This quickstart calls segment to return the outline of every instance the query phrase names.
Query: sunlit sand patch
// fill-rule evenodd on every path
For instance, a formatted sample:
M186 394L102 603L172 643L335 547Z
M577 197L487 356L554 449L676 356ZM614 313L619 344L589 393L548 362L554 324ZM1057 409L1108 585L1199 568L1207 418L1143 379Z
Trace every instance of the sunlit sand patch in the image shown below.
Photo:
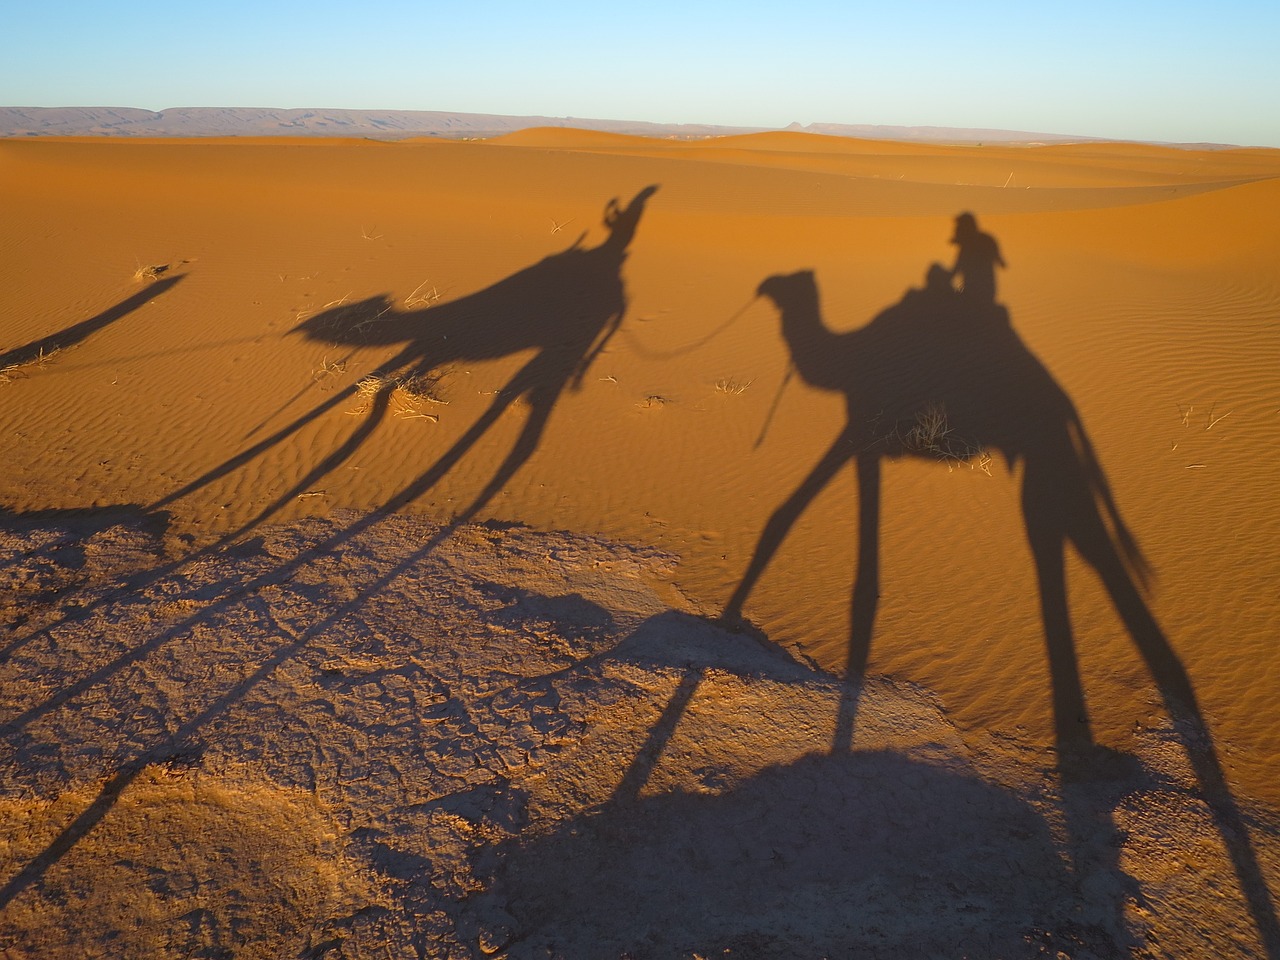
M91 785L72 788L54 797L0 801L0 845L7 883L23 879L18 867L40 862L44 869L39 883L19 889L0 914L0 940L23 957L106 955L155 958L226 955L263 958L297 954L316 944L318 922L340 912L342 902L358 906L362 889L342 857L338 833L312 796L249 780L227 781L180 762L148 766L117 793L102 794ZM58 840L75 835L78 821L104 805L108 807L88 834L67 845Z

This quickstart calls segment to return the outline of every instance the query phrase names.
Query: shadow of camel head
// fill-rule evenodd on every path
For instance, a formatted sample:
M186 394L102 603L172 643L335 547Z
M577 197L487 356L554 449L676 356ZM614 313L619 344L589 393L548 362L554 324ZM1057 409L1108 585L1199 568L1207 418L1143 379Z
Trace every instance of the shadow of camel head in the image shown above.
M810 309L816 312L818 300L818 292L813 270L802 270L791 274L771 276L762 281L756 289L756 296L770 299L780 310L793 309Z

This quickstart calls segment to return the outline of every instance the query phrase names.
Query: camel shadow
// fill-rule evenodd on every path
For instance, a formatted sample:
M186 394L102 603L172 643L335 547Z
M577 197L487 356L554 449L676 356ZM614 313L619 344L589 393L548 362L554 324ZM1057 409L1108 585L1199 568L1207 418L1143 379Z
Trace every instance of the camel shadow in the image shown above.
M879 598L879 519L882 461L913 457L954 464L1001 453L1010 468L1022 463L1022 512L1036 567L1053 676L1053 704L1058 744L1067 754L1092 743L1075 661L1064 584L1063 551L1069 541L1099 574L1153 671L1165 675L1174 656L1141 597L1149 573L1134 538L1125 526L1072 401L1013 330L1007 310L993 300L956 293L946 270L935 264L929 269L924 287L909 289L902 299L856 330L836 334L822 324L817 281L810 272L766 278L757 291L777 305L794 368L808 384L845 395L848 419L831 446L793 493L768 519L747 569L725 607L726 617L738 617L754 586L806 507L848 462L856 466L859 504L858 566L854 584L847 674L859 677L867 664ZM841 730L848 743L857 709L852 699ZM1190 694L1186 681L1177 692Z
M564 391L573 388L621 324L627 304L621 270L646 203L658 188L652 185L639 192L624 209L614 201L606 207L607 238L596 247L583 248L581 238L570 247L474 295L427 310L396 313L383 309L371 329L364 311L335 310L305 322L299 332L348 344L403 343L401 353L380 368L380 379L390 384L378 390L362 422L346 441L328 454L299 482L238 529L185 555L124 579L117 593L141 593L181 569L214 558L352 455L386 417L394 380L424 375L445 362L537 351L497 394L477 423L413 482L379 508L336 530L301 556L246 579L235 575L226 586L229 604L246 591L291 576L308 563L340 551L436 484L514 401L526 396L531 413L509 454L470 506L386 573L383 584L430 554L460 524L473 517L534 452L555 404ZM15 728L26 728L70 700L100 686L172 639L175 634L164 630L119 657L88 671L8 722ZM258 444L145 509L157 522L165 505L239 468L286 440L328 409L352 398L355 386L330 398ZM0 655L7 655L72 618L69 614L11 641Z
M289 438L325 412L356 399L358 391L365 390L363 418L353 432L237 533L253 528L347 461L371 436L392 410L392 397L399 385L431 380L434 373L453 363L492 360L533 351L532 355L499 390L475 422L419 476L379 508L379 514L388 514L409 504L436 485L517 401L523 399L529 410L523 429L487 483L455 518L459 523L473 518L533 455L559 398L567 390L580 389L584 375L620 327L628 307L622 269L646 204L659 187L650 185L638 192L624 208L615 198L606 207L603 223L608 235L595 247L584 247L585 232L568 248L468 296L414 310L398 310L386 295L329 310L301 322L293 331L308 339L354 349L399 346L399 352L359 384L345 388L258 443L154 504L162 507L243 466Z
M1021 511L1036 573L1051 682L1051 700L1060 775L1066 788L1067 829L1082 843L1089 811L1071 802L1071 784L1109 776L1129 759L1094 742L1078 666L1065 582L1065 548L1070 544L1100 579L1175 723L1205 799L1213 806L1218 828L1269 956L1280 957L1280 927L1243 818L1229 787L1189 675L1143 597L1150 572L1122 516L1072 400L1013 330L1008 311L990 295L956 292L951 283L953 272L934 264L921 288L911 290L861 328L837 334L822 323L817 282L810 271L767 278L757 291L777 305L795 371L810 385L845 395L848 419L830 447L791 495L769 516L746 570L725 606L725 619L737 620L756 583L804 510L846 464L854 464L858 496L858 549L852 593L845 693L832 751L848 751L853 741L860 685L869 658L880 588L878 560L882 461L910 457L953 463L1000 453L1010 468L1022 464Z
M115 305L92 317L53 333L0 353L0 371L21 367L51 356L58 351L78 344L110 325L145 305L170 289L182 280L185 274L179 274L160 279Z

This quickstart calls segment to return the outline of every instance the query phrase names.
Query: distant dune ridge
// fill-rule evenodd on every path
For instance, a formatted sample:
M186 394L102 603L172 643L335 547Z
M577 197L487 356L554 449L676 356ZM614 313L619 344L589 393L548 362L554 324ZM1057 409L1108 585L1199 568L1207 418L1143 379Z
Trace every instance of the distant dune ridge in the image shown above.
M181 107L155 111L125 107L0 107L0 136L131 136L135 137L260 136L336 136L393 139L427 136L451 138L490 137L532 127L561 127L658 137L694 138L764 131L773 128L701 124L667 124L639 121L536 116L495 115L438 111L354 110L313 108ZM838 136L917 141L1021 141L1054 142L1091 140L1096 138L1008 130L823 123L791 123L786 130Z

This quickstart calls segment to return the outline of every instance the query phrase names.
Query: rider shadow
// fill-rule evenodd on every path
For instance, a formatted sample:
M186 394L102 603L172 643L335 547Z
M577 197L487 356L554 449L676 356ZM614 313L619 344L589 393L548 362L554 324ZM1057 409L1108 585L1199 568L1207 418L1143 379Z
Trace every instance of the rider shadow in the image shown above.
M1136 542L1124 522L1073 402L1012 328L1007 310L990 296L955 292L951 272L934 264L923 288L911 290L861 328L837 334L822 323L816 280L811 272L767 278L758 291L776 304L795 370L810 385L845 394L848 421L810 473L767 521L745 573L725 606L724 618L735 621L758 580L804 510L845 464L853 462L857 477L859 533L847 657L846 691L834 738L833 753L851 749L861 684L871 645L879 593L879 521L882 461L911 457L956 464L999 451L1010 468L1022 462L1022 515L1036 571L1051 680L1052 713L1069 830L1078 849L1086 842L1092 792L1085 785L1133 772L1133 761L1093 741L1076 655L1065 581L1064 553L1069 543L1099 577L1176 725L1203 795L1215 811L1215 820L1269 957L1280 957L1280 928L1243 817L1228 785L1188 673L1149 609L1144 596L1149 573Z
M533 350L533 354L496 393L491 403L461 437L412 482L377 510L383 516L411 503L438 483L514 403L523 398L529 410L523 429L489 481L456 518L457 523L473 518L533 455L558 400L565 391L580 389L585 373L622 324L628 302L621 270L647 202L658 188L651 185L638 192L624 208L615 199L607 205L604 220L608 235L597 247L583 247L583 233L572 246L469 296L417 310L400 311L386 295L326 311L302 322L294 331L309 339L353 348L399 346L400 351L362 382L371 387L361 422L351 435L241 529L240 534L262 522L347 461L387 418L397 386L425 380L451 363L495 360ZM361 385L354 385L334 395L262 441L155 504L158 508L202 487L258 457L284 441L325 412L354 399Z

